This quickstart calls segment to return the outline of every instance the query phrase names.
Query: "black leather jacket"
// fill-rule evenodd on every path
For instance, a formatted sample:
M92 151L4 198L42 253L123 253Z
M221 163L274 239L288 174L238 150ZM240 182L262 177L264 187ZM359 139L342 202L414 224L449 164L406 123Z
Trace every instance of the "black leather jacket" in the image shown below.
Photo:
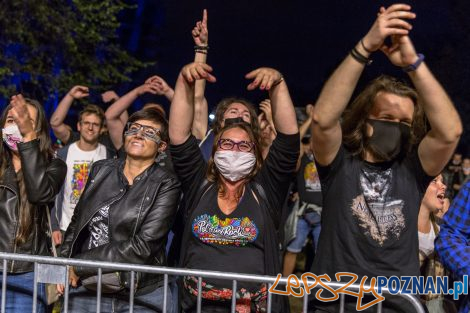
M61 255L65 257L101 261L166 266L165 247L168 233L175 217L180 193L180 183L175 176L155 163L136 178L132 186L129 186L123 174L124 159L107 159L94 163L85 188L76 207L61 248ZM111 204L108 214L108 231L109 243L90 250L83 246L89 236L88 226L90 221L101 208ZM138 274L137 289L149 286L156 286L162 275ZM80 278L96 275L96 269L78 267L74 270ZM128 282L125 275L121 275L121 283L126 286Z
M33 140L25 143L19 143L18 148L28 201L37 209L32 231L27 241L23 244L18 244L14 241L19 228L19 189L15 172L12 163L7 167L5 172L0 179L0 251L4 252L37 255L49 255L48 242L50 239L47 235L48 228L46 212L49 203L53 202L54 198L59 191L64 180L67 170L66 164L62 160L58 159L46 160L39 152L39 140ZM7 271L11 273L22 273L32 271L34 265L31 263L14 261L9 261L7 267ZM0 271L2 266L0 263Z

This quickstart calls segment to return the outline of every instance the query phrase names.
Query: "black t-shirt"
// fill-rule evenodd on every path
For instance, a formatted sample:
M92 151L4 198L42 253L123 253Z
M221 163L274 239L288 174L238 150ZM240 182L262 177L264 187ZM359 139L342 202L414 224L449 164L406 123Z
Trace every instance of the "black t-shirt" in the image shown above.
M224 214L218 206L216 189L213 185L203 196L187 222L191 224L192 235L188 247L185 267L219 271L227 271L263 275L264 271L263 220L260 207L255 199L249 186L247 186L237 208L229 215ZM213 279L204 279L218 288L231 288L231 281L220 281ZM239 288L252 289L253 284L239 282Z
M281 255L269 253L272 242L267 240L268 236L276 238L276 234L267 233L268 226L266 220L268 216L262 212L250 189L250 184L245 184L244 196L236 210L227 216L220 211L217 204L216 186L212 184L207 192L199 200L202 185L206 179L207 164L204 159L194 136L190 136L184 144L170 146L174 169L181 183L187 205L185 214L187 218L185 228L191 227L191 233L189 238L182 238L186 247L183 258L183 266L196 269L259 274L266 273L265 258L278 259ZM294 173L300 145L299 134L287 135L279 133L272 145L270 151L261 169L253 180L263 188L270 205L274 211L280 212L288 191ZM226 236L218 243L211 242L210 236L231 229L227 227L218 227L226 222L235 225L246 223L248 236L238 236L238 246L229 240ZM214 216L218 219L217 228L198 228L194 233L194 229L200 221L205 226L210 219L216 220ZM193 304L186 291L183 295L183 306L185 310ZM223 246L222 242L233 244ZM231 281L227 285L231 290ZM208 239L202 239L206 234Z
M312 269L316 275L327 274L334 280L336 272L350 272L359 275L359 281L365 274L368 278L380 276L410 276L419 275L417 218L422 197L432 178L424 173L416 151L405 159L382 163L369 163L351 154L341 147L332 164L325 167L317 165L322 185L323 201L322 226L317 253Z
M313 154L305 153L301 159L301 164L298 172L297 173L297 187L300 201L303 202L315 204L322 207L322 201L321 186L319 176L315 164Z

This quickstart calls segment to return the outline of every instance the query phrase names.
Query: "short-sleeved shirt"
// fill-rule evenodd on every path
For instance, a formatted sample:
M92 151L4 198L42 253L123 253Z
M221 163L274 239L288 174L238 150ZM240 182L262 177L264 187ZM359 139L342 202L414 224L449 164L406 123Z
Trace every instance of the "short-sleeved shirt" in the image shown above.
M349 272L357 274L360 280L363 276L373 277L382 276L414 276L419 275L418 239L417 220L422 197L432 178L424 173L416 151L403 159L380 163L369 163L350 153L342 146L333 162L328 166L317 166L321 180L323 197L322 230L312 270L317 275L328 274L334 281L336 272Z

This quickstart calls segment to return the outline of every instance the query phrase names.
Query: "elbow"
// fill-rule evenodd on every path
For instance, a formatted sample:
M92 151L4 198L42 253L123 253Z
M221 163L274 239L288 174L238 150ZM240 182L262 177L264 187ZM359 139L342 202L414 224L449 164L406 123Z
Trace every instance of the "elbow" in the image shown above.
M53 116L50 120L50 125L53 130L57 129L57 128L63 123L59 121L55 118Z
M319 113L315 111L313 114L312 119L312 127L315 127L323 131L326 130L333 128L337 123L339 121L332 121L327 119L323 114L319 114Z
M463 132L463 129L461 123L459 123L453 127L442 132L440 136L442 142L447 145L454 145L458 143Z

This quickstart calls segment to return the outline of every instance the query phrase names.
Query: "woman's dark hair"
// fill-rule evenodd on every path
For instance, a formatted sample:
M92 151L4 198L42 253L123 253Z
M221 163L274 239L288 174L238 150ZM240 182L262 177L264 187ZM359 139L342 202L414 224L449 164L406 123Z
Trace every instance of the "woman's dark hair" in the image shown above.
M251 127L256 137L256 138L260 138L260 130L259 123L257 117L257 113L253 104L247 100L239 98L232 97L230 98L226 98L221 100L218 104L216 110L214 122L213 127L214 134L218 134L222 129L222 122L224 119L224 115L230 105L234 103L240 103L244 105L248 110L250 114L250 121Z
M424 137L426 129L425 128L426 123L423 109L418 100L418 95L416 91L404 83L390 76L382 75L370 82L366 87L355 99L350 106L345 112L343 116L342 126L343 136L343 142L346 148L356 155L364 153L367 146L366 125L366 121L374 105L376 97L379 92L385 92L394 94L400 96L409 98L413 101L414 105L413 121L411 127L411 146L417 143Z
M208 162L207 175L207 179L211 182L217 183L218 188L218 192L224 196L226 191L220 179L220 174L214 162L214 156L218 146L218 142L226 131L234 128L238 128L246 132L251 140L254 144L254 154L256 158L256 163L253 169L246 178L248 181L254 177L260 170L263 164L263 160L258 139L250 126L242 123L236 124L231 124L224 127L220 132L216 134L213 145L211 157ZM243 186L242 185L239 192L240 196L243 190Z
M150 106L138 111L134 113L128 118L128 122L135 122L139 120L148 120L160 125L160 139L166 143L170 142L169 141L168 126L168 122L163 116L159 109Z
M29 201L27 196L22 169L17 173L16 178L19 188L19 197L18 201L19 213L19 227L15 241L20 244L25 243L30 235L35 225L34 221L36 217L37 211ZM25 98L27 105L33 106L37 112L37 116L35 129L39 143L39 152L47 160L51 160L53 153L51 146L51 140L49 134L49 128L47 119L42 105L36 100ZM13 166L11 162L12 156L12 152L3 141L0 147L0 181L4 179L7 168ZM0 118L0 125L3 128L7 119L8 113L12 106L8 105L3 111Z

